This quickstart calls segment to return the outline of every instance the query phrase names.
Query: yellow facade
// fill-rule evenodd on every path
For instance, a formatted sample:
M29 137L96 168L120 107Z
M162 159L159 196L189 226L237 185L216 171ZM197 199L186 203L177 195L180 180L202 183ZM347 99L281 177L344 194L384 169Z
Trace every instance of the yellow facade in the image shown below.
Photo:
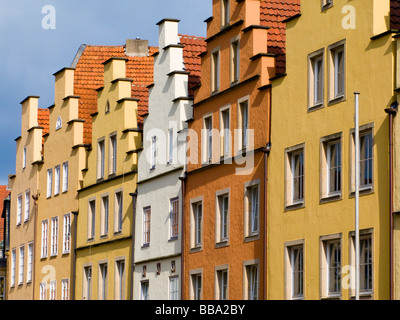
M137 173L137 149L141 147L141 134L137 126L137 100L131 97L131 79L126 79L126 58L112 58L104 63L104 86L98 90L98 111L93 115L92 138L92 146L87 158L87 167L84 171L83 185L79 191L79 212L77 220L76 259L76 285L75 296L76 300L109 299L120 299L125 300L131 298L131 278L133 211L132 199L131 194L136 191Z
M268 198L268 299L317 299L330 298L349 299L354 297L354 273L349 271L354 263L355 200L354 195L354 92L360 92L360 131L372 133L372 161L372 170L361 171L365 177L372 173L372 183L367 178L360 197L360 239L367 239L363 244L371 246L369 250L361 251L371 256L360 269L367 270L372 279L361 281L361 297L368 299L388 299L390 295L389 260L389 163L388 116L384 111L394 100L393 68L394 58L392 34L378 36L389 29L389 1L364 0L358 1L334 0L332 6L321 7L321 1L301 1L301 16L287 22L286 57L287 74L273 81L271 142L272 146L269 161ZM329 166L326 159L330 141L338 141L341 154L339 176L336 187L331 187L327 179ZM329 288L334 281L329 279L328 247L334 240L339 246L340 267L337 271L339 287ZM344 65L344 88L339 97L335 96L337 86L335 60L340 48L344 54L338 58ZM315 62L322 56L322 78L315 77ZM296 165L299 152L303 154L304 170L298 174ZM293 180L301 176L304 181L302 185L303 194L298 197L298 180ZM315 84L315 78L323 83L323 96L315 95L321 83ZM302 248L302 267L297 270L299 259L297 248ZM336 189L336 193L330 194L330 189ZM299 276L302 280L299 289Z

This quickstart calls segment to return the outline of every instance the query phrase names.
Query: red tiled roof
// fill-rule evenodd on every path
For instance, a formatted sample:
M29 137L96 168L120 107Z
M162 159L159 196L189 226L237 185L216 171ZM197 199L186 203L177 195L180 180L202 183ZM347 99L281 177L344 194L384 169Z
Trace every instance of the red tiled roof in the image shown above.
M186 35L179 35L180 40L180 44L184 45L183 53L184 65L185 69L190 72L189 77L189 96L193 96L193 88L200 83L201 73L201 61L200 54L206 50L206 43L204 37L198 37Z
M1 217L1 216L3 209L4 199L9 195L10 191L11 190L7 190L7 186L5 185L1 185L0 188L0 242L3 241L4 231L4 218Z
M260 21L260 25L271 27L268 31L268 52L277 54L276 66L277 70L276 69L277 74L284 73L286 68L285 66L286 62L285 55L286 33L284 20L300 13L300 0L261 0L260 3L261 8Z
M400 0L391 0L391 29L400 30Z
M47 109L38 108L38 124L39 126L44 128L42 132L43 135L47 134L49 131L49 110Z
M92 117L90 115L97 111L97 93L95 90L104 84L103 78L104 68L103 62L113 57L123 57L128 58L126 73L126 77L133 79L132 93L134 97L137 92L137 86L145 87L153 82L153 58L151 55L159 49L149 46L149 56L141 57L128 57L125 53L125 46L86 46L76 65L75 72L74 94L80 96L79 107L79 118L85 120L84 127L84 132L83 143L90 144L91 140ZM140 126L143 120L142 115L147 112L148 91L144 88L141 92L143 101L140 101L138 125Z

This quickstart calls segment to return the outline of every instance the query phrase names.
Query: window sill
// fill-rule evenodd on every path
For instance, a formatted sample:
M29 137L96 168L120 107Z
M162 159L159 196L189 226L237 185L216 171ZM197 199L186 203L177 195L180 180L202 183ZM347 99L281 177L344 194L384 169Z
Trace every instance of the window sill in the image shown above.
M145 243L147 244L144 244L140 247L142 248L146 248L150 247L150 243Z
M341 102L346 101L345 95L341 95L343 96L339 96L331 100L329 100L328 105L329 106L331 106L337 104Z
M340 193L335 193L337 194L332 194L324 196L320 199L320 204L342 200L342 194Z
M196 246L198 247L194 247L190 249L190 253L194 253L198 252L203 251L203 250L202 246Z
M289 211L298 209L303 208L305 207L305 203L303 199L302 201L298 201L288 205L286 205L285 210L285 211Z
M220 241L215 244L215 248L219 248L228 247L229 245L229 240L228 239Z
M342 295L340 293L338 294L330 294L327 296L321 297L321 300L340 300L342 299Z
M70 253L70 251L65 251L67 252L63 252L62 255L69 255Z
M178 236L173 236L175 237L171 237L168 241L169 242L177 241L178 240Z
M258 232L257 234L253 234L245 236L244 241L245 242L250 242L255 241L260 239L260 236Z
M359 190L360 194L360 195L364 195L373 193L374 192L373 187L371 184L370 186L362 187L361 186ZM353 190L352 192L351 190L350 197L355 197L355 190Z
M313 106L309 106L308 109L308 113L310 113L317 110L324 108L324 104L322 103L318 104L317 104Z

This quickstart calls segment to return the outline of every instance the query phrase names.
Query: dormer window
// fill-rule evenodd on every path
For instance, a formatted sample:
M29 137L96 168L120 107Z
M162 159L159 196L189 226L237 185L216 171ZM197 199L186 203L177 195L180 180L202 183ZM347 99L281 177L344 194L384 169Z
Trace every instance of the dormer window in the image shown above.
M57 118L56 125L56 130L58 130L62 128L62 119L60 116Z
M230 19L230 9L229 0L222 0L221 3L221 28L223 28L229 25Z

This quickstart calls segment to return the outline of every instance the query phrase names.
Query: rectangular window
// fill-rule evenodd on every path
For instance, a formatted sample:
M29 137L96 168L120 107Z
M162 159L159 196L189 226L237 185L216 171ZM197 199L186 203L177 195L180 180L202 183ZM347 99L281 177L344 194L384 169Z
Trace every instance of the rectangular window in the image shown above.
M65 214L63 218L63 254L69 253L71 248L71 214L69 213L67 214Z
M340 294L341 288L341 249L339 241L332 241L326 243L327 264L328 268L327 272L328 286L327 285L329 295L336 294Z
M143 209L143 245L148 245L150 242L150 237L151 219L151 207L147 207Z
M169 278L169 300L178 300L179 298L179 289L178 284L179 278L176 276Z
M115 193L114 213L115 217L114 226L114 231L115 233L120 232L122 231L123 213L123 195L122 191L120 191Z
M11 287L14 287L15 285L16 266L16 250L14 247L11 252L11 276L10 283Z
M108 272L108 267L107 263L103 263L99 265L99 286L98 291L99 289L98 297L99 295L99 300L107 300L107 292Z
M63 279L62 282L62 291L61 300L69 300L69 279Z
M24 216L24 220L25 222L29 220L30 212L30 191L26 191L25 194L25 201Z
M117 261L116 262L116 267L115 288L115 299L118 300L124 300L125 294L125 260L119 260Z
M95 235L95 229L96 211L96 202L95 200L91 200L88 204L88 239L94 239Z
M141 300L149 300L149 282L147 281L142 281L141 284Z
M47 172L47 198L51 197L52 195L52 169L48 169Z
M247 293L245 297L248 300L258 300L259 286L259 278L258 264L254 264L252 265L246 265L245 268L245 276Z
M46 300L46 290L47 292L46 286L46 282L42 282L41 284L40 282L40 300Z
M157 138L158 137L154 136L152 138L151 149L152 147L151 151L152 149L151 158L151 169L155 169L157 160Z
M108 196L104 196L103 198L102 196L101 211L101 236L104 236L108 234L109 222L109 198Z
M299 245L295 246L287 247L288 260L286 273L289 278L288 281L288 287L286 288L288 291L287 297L290 299L302 299L304 294L303 287L304 289L304 268L303 249L303 245Z
M239 129L241 133L240 139L239 142L239 150L246 150L249 146L248 136L249 122L249 115L248 100L243 100L245 101L239 102Z
M83 292L82 297L83 295L83 300L92 300L92 268L91 266L87 266L85 267L84 268L84 273L83 288Z
M62 192L67 192L68 190L68 178L69 166L68 162L64 162L66 163L63 163L63 177L62 188Z
M245 187L245 202L244 206L245 210L245 222L246 226L245 231L245 235L246 237L258 235L259 233L259 184L252 183Z
M373 181L373 144L372 131L360 133L360 187L364 187L372 185Z
M220 147L221 145L221 156L229 156L230 154L230 137L231 133L230 126L230 110L231 109L227 108L223 110L222 110L220 114L220 126L221 142Z
M56 281L51 281L49 287L49 300L56 300Z
M168 131L168 162L170 165L173 161L174 143L174 129L172 128L171 127Z
M285 181L287 181L286 190L286 198L287 206L292 205L296 205L303 204L304 200L304 181L305 177L304 172L304 147L296 147L294 148L290 148L286 150L287 161L286 170L286 177Z
M27 269L27 283L33 282L32 281L32 277L33 265L33 249L34 251L33 243L29 243L28 246L28 252Z
M24 280L25 259L25 247L23 246L22 245L19 249L19 273L18 284L21 285L23 284Z
M309 56L309 108L318 107L323 105L324 97L324 49L322 49L310 55Z
M192 203L191 224L190 222L191 228L191 247L193 248L197 248L202 246L202 231L203 225L202 227L203 221L202 223L203 216L202 201L198 201L200 202Z
M366 236L360 237L360 260L359 258L360 266L360 293L371 293L373 288L373 266L372 243L372 236Z
M217 92L219 91L220 83L220 59L219 50L216 50L212 52L211 57L211 89L212 93Z
M51 219L51 256L56 256L58 253L58 217L55 217Z
M42 225L41 244L41 258L46 258L48 253L48 247L47 243L48 237L48 220L44 220L46 221L42 221Z
M60 192L60 167L61 166L57 165L54 170L55 176L54 194L54 195L58 195Z
M229 24L230 20L230 4L229 0L222 0L221 3L221 28L225 27Z
M22 221L22 195L19 195L17 199L17 225L20 225Z
M216 234L217 238L217 242L223 242L228 241L229 221L229 194L222 194L224 195L219 195L217 198L217 206L218 204L217 211L217 229L218 227Z
M322 154L321 159L321 169L322 173L321 178L321 197L326 198L340 196L342 188L342 146L340 134L336 134L329 137L322 138L321 150Z
M109 144L110 142L109 149L109 174L115 174L117 170L117 136L116 134L112 134L111 136L110 134Z
M104 138L100 140L99 140L97 144L97 179L101 179L104 178L105 168L105 143Z
M196 274L191 275L192 288L193 294L193 299L196 300L201 300L202 298L202 274L200 273Z
M203 129L203 136L205 143L203 144L205 149L204 150L203 154L204 160L203 162L210 163L212 162L213 152L213 131L212 116L211 116L204 118Z
M179 233L179 198L175 198L170 200L170 239L175 239L178 237Z
M329 100L332 102L338 102L342 101L345 97L345 40L343 40L328 46L329 62L329 87Z
M231 83L235 83L239 81L240 70L239 68L240 54L240 50L239 41L240 40L236 39L231 42Z
M228 298L228 269L224 269L220 270L217 270L216 275L216 282L217 280L216 287L216 300L227 300Z
M26 145L23 149L23 166L22 166L24 170L26 168L27 154L27 148Z

